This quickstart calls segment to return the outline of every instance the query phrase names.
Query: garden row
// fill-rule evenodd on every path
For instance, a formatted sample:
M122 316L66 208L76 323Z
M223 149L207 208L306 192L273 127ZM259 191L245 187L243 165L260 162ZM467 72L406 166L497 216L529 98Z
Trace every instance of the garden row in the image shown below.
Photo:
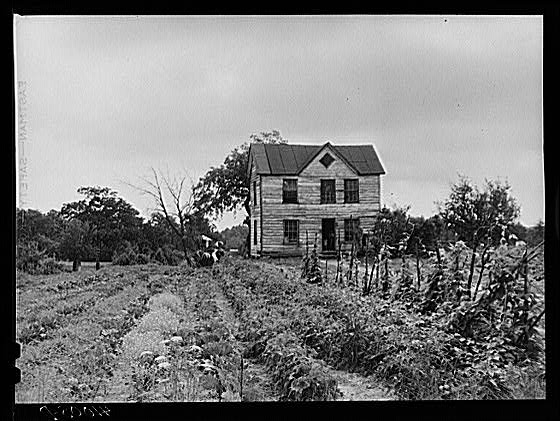
M316 352L304 344L294 328L290 307L296 304L291 301L304 294L306 285L296 281L287 281L277 268L266 264L236 260L227 260L216 268L219 274L216 278L233 308L239 323L239 339L246 344L245 357L264 363L271 375L280 394L280 400L335 400L338 394L336 377L332 374L326 364L316 358Z
M116 389L126 383L125 394L112 393L111 400L148 401L228 401L239 400L241 395L240 372L241 352L232 334L231 321L227 320L218 307L212 285L212 273L203 268L195 271L181 269L182 273L171 276L165 275L153 275L153 282L159 285L159 289L148 303L149 310L129 333L123 339L118 365L119 372L113 381Z
M23 344L22 357L17 361L22 373L22 380L16 387L16 402L70 402L74 401L103 400L114 371L116 356L123 337L147 310L147 302L151 294L148 277L152 267L137 268L125 272L109 266L94 275L85 272L80 274L64 274L40 277L20 283L21 291L17 306L18 340Z
M457 312L422 312L414 310L425 301L423 295L411 288L407 280L403 286L395 285L397 293L386 299L375 295L363 296L361 288L341 287L330 284L307 284L301 280L298 269L262 262L233 261L220 266L221 273L218 279L241 321L247 340L253 341L252 355L265 361L277 379L286 399L332 399L335 395L327 370L321 370L321 359L334 367L374 376L396 392L402 399L452 399L523 398L543 397L544 389L544 365L541 360L531 360L504 336L495 330L482 339L470 335L452 324Z

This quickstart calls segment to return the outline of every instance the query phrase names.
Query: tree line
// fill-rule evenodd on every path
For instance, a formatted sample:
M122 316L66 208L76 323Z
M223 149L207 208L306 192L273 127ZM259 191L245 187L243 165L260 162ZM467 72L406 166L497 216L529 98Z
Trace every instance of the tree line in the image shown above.
M152 169L150 177L143 178L141 185L133 187L152 198L155 206L149 218L142 218L136 209L109 187L79 187L80 200L64 204L60 210L52 210L44 214L36 210L16 209L16 263L19 270L34 271L43 264L51 265L58 260L74 261L74 269L82 261L107 261L111 260L126 264L154 261L171 264L184 260L191 264L192 253L202 247L201 234L224 241L247 256L249 252L249 182L246 173L250 143L287 143L278 130L251 135L249 140L231 151L220 166L212 167L195 184L184 177L173 177ZM357 251L379 256L383 253L395 258L407 253L425 255L439 250L439 246L462 240L476 253L496 244L506 236L535 245L544 238L544 225L541 221L535 227L526 227L516 221L520 211L508 184L489 180L481 190L465 177L452 186L450 197L440 204L440 212L429 218L409 216L409 208L382 209L377 216L373 232L364 243L355 245ZM229 211L237 212L245 209L247 216L241 225L218 234L211 221Z

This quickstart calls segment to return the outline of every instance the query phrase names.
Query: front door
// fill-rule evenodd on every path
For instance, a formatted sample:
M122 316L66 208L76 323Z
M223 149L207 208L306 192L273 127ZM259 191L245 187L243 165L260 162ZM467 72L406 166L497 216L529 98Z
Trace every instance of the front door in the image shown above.
M335 232L335 218L330 218L328 219L322 219L322 251L335 251L335 245L336 241Z

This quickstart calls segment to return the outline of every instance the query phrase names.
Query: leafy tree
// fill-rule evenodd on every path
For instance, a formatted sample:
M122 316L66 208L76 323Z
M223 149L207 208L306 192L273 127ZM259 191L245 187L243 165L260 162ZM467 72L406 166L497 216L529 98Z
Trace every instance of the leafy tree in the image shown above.
M247 225L240 224L232 227L225 229L220 233L222 237L226 247L229 249L234 248L241 250L245 243L246 237L249 231Z
M392 257L402 257L406 251L409 238L413 231L414 226L408 214L409 207L396 208L390 209L384 206L377 215L374 221L374 225L369 236L370 245L370 249L374 254L378 253L382 248L386 248Z
M165 246L179 250L183 249L181 243L176 236L163 215L159 213L154 212L146 222L142 226L140 235L137 241L139 250L143 252L152 254Z
M142 224L142 220L137 210L123 199L119 197L116 192L107 187L80 187L77 192L86 197L79 201L63 204L60 214L67 221L76 219L87 225L88 231L85 235L90 250L95 254L96 265L98 269L100 260L110 260L115 249L124 241L133 241L137 236Z
M31 242L35 242L37 250L43 255L55 256L59 245L63 221L59 214L56 210L51 210L46 215L37 210L26 210L17 208L16 211L16 247L19 249L24 248L29 246Z
M196 207L203 213L217 218L227 211L237 212L243 208L250 216L249 195L249 181L246 174L247 170L249 148L251 143L288 143L277 130L250 135L250 140L232 150L220 166L211 168L199 181L194 190ZM249 216L243 222L249 226ZM251 245L246 237L246 244Z
M470 296L477 249L483 242L486 246L498 244L502 238L507 238L506 233L520 213L516 200L510 194L510 188L509 184L496 181L486 180L483 191L474 185L467 177L460 176L459 182L453 185L449 198L439 205L440 209L440 215L457 235L459 239L464 241L472 250L472 254L466 292Z
M183 258L191 264L190 252L200 248L200 235L214 231L206 215L206 210L201 208L195 200L195 187L191 184L187 189L187 177L183 176L178 178L163 174L152 168L152 179L144 178L145 187L132 186L143 193L152 197L156 203L155 213L160 215L161 220L166 222L175 239L179 242L183 253Z
M79 218L67 220L64 224L64 230L59 248L61 259L70 260L73 262L73 270L76 271L84 258L89 255L91 242L90 242L88 237L90 230L89 224L86 222L82 222Z
M540 219L536 225L527 229L527 235L526 240L527 244L531 246L535 246L544 241L545 231L545 226L543 221Z

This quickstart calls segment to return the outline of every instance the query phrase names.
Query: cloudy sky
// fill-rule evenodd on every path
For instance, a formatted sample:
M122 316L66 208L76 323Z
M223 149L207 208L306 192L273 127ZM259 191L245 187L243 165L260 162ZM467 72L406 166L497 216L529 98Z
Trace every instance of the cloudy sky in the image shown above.
M16 74L23 100L20 116L26 134L18 153L26 158L24 206L45 211L80 198L75 189L85 185L111 186L146 216L153 203L126 184L137 184L152 166L197 179L211 166L218 165L233 148L248 140L252 133L276 129L291 143L374 144L387 171L381 183L385 205L411 205L411 214L429 216L437 211L434 201L443 200L460 172L479 184L486 178L508 180L522 209L520 220L529 226L544 218L542 150L542 17L453 16L349 16L89 17L15 17ZM243 217L228 215L216 224L220 229L242 221Z

